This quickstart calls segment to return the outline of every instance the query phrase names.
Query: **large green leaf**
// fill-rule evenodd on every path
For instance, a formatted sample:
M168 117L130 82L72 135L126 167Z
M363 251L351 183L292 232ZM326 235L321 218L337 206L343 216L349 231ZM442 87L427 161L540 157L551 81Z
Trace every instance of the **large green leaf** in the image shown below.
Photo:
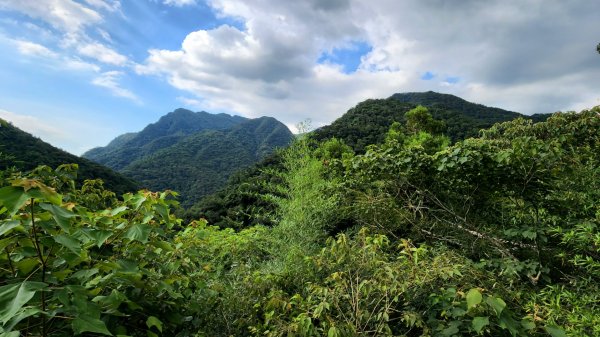
M4 324L12 319L12 318L28 301L32 299L36 292L48 286L46 283L29 281L25 281L21 283L10 284L0 287L0 322Z
M81 245L79 241L68 235L63 234L59 234L59 235L54 236L54 240L74 253L74 254L79 255L81 252Z
M84 315L80 315L73 320L72 325L73 330L75 334L80 334L84 332L92 332L111 336L113 335L107 328L105 324L102 320Z
M474 289L469 290L467 294L466 293L467 308L468 310L476 306L481 303L482 299L482 295L479 290L474 288Z
M7 186L0 189L0 202L3 206L7 208L10 216L14 215L25 203L29 197L22 187L11 186Z
M129 228L129 230L125 233L125 237L133 241L135 240L139 241L143 243L146 243L151 230L151 226L144 224L136 224Z
M506 304L501 298L495 297L491 297L491 296L486 299L486 303L492 307L495 311L498 316L500 316L500 315L506 306Z
M70 219L77 216L77 215L72 212L68 210L55 205L49 204L40 204L40 207L45 210L50 212L57 223L65 232L70 232Z
M561 329L555 326L545 326L544 328L548 334L549 334L553 337L567 337L566 333Z
M149 316L146 322L147 327L149 328L156 327L161 333L162 331L162 323L159 319L154 316Z
M489 325L489 317L475 317L474 319L473 317L472 325L473 329L478 333L482 333L481 332L485 326Z
M82 231L91 239L94 240L95 244L99 249L104 243L113 233L112 231L104 230L98 230L86 229Z
M21 224L20 221L16 220L12 220L14 221L8 221L4 223L0 226L0 236L4 234L13 229Z

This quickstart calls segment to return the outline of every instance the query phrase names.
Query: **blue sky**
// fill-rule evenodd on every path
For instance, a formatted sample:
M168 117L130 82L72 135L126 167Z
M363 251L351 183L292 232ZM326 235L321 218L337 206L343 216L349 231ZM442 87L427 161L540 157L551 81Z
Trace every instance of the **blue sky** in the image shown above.
M530 113L587 108L600 103L600 56L594 51L600 37L600 27L594 14L600 12L598 2L533 1L499 0L486 3L408 0L403 2L346 0L308 0L300 2L269 0L144 0L135 1L103 0L0 0L0 117L54 145L76 154L107 143L119 134L138 130L178 107L254 117L265 115L276 117L290 127L309 118L315 127L329 123L363 99L387 97L396 92L431 90L455 94L474 102Z

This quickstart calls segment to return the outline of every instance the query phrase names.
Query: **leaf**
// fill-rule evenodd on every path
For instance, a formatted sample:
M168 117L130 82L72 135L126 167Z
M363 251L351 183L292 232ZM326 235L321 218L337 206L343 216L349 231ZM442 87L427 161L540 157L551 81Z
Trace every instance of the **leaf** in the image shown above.
M563 329L560 328L555 326L545 326L544 328L548 334L549 334L553 337L567 337L567 336Z
M159 319L154 316L149 316L146 322L147 327L149 328L156 327L161 333L162 331L162 323Z
M499 317L503 310L506 307L506 303L500 298L490 296L486 299L486 303L492 307L495 311Z
M528 330L532 330L536 328L536 326L534 322L529 319L524 319L521 321L521 325L524 329Z
M107 328L105 324L102 320L84 315L80 315L73 320L72 325L73 330L76 334L80 334L84 332L92 332L112 336L112 334Z
M474 289L469 290L466 296L467 306L467 310L469 310L474 307L481 303L482 299L482 295L479 290L474 288Z
M16 227L20 225L20 221L16 220L12 220L14 221L8 221L1 225L0 228L0 236L8 232Z
M128 209L127 206L120 206L116 208L111 210L110 213L110 215L114 217L115 216L127 210Z
M28 301L32 299L36 292L46 287L47 283L28 281L23 281L25 282L7 285L0 287L0 321L4 324L10 320Z
M489 325L489 317L485 316L487 317L475 317L472 322L472 326L473 328L478 334L481 333L481 332L485 326Z
M14 215L25 203L29 197L22 187L11 186L7 186L0 189L0 201L4 207L6 207L8 211L10 216Z
M339 329L338 330L335 326L331 326L328 331L327 337L338 337L340 336Z
M112 231L104 230L94 230L86 229L82 231L91 239L94 240L95 244L99 249L113 233Z
M77 215L72 212L68 210L55 205L47 204L40 204L41 208L51 213L54 219L59 226L66 232L70 232L70 219L77 216Z
M10 332L5 332L0 334L0 337L18 337L20 336L20 332L18 331L14 331Z
M64 234L60 234L56 236L55 235L54 239L56 242L62 245L67 248L75 254L78 255L81 253L81 246L79 241L71 237Z
M136 224L129 228L129 230L125 233L125 237L133 241L135 240L139 241L143 243L146 243L151 230L151 226L144 224Z

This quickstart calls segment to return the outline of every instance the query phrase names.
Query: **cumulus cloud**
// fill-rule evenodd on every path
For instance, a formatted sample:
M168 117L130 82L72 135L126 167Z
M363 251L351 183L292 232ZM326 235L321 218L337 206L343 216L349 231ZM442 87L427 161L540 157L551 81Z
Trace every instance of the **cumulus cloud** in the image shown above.
M273 115L290 124L310 117L317 125L330 122L358 101L372 97L386 97L395 92L433 90L455 94L476 102L507 108L526 113L551 112L556 110L577 108L597 101L600 84L599 61L594 50L600 31L595 14L600 12L600 2L528 1L511 0L451 2L447 0L417 1L372 0L367 3L359 0L316 0L291 2L271 0L210 0L209 5L222 17L232 18L244 23L243 28L226 26L192 32L182 41L181 48L176 50L150 50L147 60L136 68L138 73L163 75L171 85L194 95L205 109L227 109L247 115ZM344 49L358 41L371 46L370 51L361 57L358 70L344 75L341 66L330 62L319 64L319 57L336 49ZM436 73L436 80L423 79L423 73Z
M124 74L123 72L119 71L108 71L103 73L102 73L92 81L94 85L105 88L111 91L115 96L122 97L129 99L139 104L142 102L134 93L129 90L124 88L120 85L119 80Z

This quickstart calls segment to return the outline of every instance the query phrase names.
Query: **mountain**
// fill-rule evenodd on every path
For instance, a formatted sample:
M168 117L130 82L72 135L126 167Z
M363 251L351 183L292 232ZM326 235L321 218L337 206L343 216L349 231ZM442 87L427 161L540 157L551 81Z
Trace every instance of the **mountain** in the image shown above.
M79 165L78 178L78 182L88 179L102 179L108 189L120 194L137 190L138 186L136 182L106 167L86 159L71 154L55 147L19 129L6 121L0 119L0 150L2 157L0 160L0 169L5 169L14 166L21 170L30 170L40 165L45 165L55 168L61 164L74 163Z
M398 93L387 99L369 99L358 104L330 125L323 127L312 132L312 137L319 141L332 138L342 139L358 153L363 153L368 145L382 143L393 121L403 122L405 113L419 105L424 105L436 119L444 121L447 127L447 135L454 141L460 140L478 135L479 130L487 128L498 122L508 121L520 117L540 121L545 120L550 114L527 116L519 113L472 103L456 96L431 92L422 93ZM187 210L184 216L188 220L204 217L212 224L240 229L259 224L270 225L274 222L267 214L273 211L275 206L260 195L274 192L268 189L269 183L278 179L273 171L283 170L281 156L271 156L249 168L235 174L221 190L203 198Z
M342 139L356 151L362 153L367 145L374 144L382 142L388 129L394 121L403 122L405 113L418 105L426 106L434 118L445 121L447 128L446 134L454 141L476 136L478 135L479 130L487 128L496 123L507 121L520 117L537 121L545 120L549 115L540 115L528 116L519 113L473 103L452 95L433 92L429 91L420 93L397 93L386 99L369 99L358 104L341 117L328 126L322 127L314 132L314 136L317 140L321 140L335 137Z
M171 189L180 193L180 200L184 206L189 206L202 197L215 191L224 186L230 175L239 169L252 165L271 153L278 147L284 147L293 139L293 135L285 125L273 118L267 117L251 119L223 114L211 114L204 112L193 112L183 109L178 109L160 118L158 122L149 125L140 132L120 135L105 147L93 149L84 154L85 157L106 165L141 183L146 188L153 190Z
M137 160L154 153L159 150L175 144L187 136L205 130L225 130L247 120L243 117L224 114L211 114L207 112L194 112L184 109L177 109L160 118L157 122L145 127L142 131L135 133L127 133L116 138L105 147L94 148L84 153L83 157L102 164L117 170L125 169L130 164Z

